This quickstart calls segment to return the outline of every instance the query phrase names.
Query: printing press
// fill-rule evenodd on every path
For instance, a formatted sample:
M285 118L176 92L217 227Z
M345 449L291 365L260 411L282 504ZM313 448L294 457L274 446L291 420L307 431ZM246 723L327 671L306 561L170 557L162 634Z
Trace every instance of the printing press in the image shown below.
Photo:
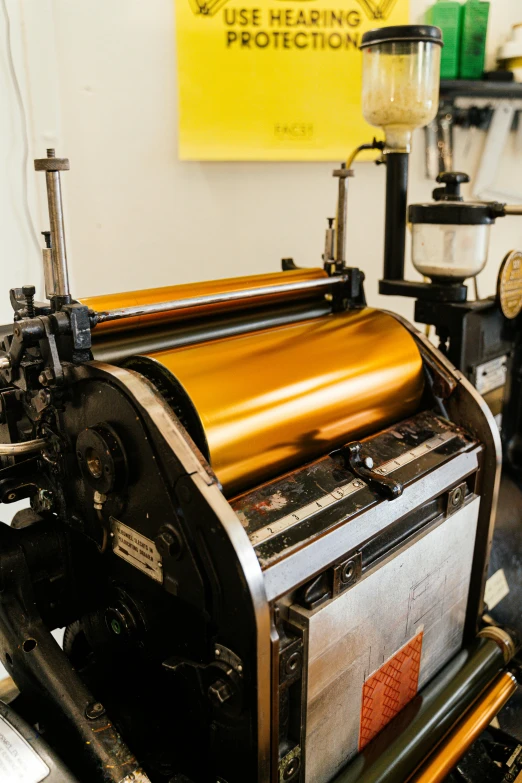
M59 174L70 165L51 150L34 164L46 177L50 225L43 252L46 302L37 302L33 285L11 290L14 324L3 327L0 357L0 501L7 504L26 498L31 504L0 529L0 657L20 692L9 704L0 702L0 735L8 753L0 754L0 779L36 783L131 783L349 783L520 780L522 746L495 717L516 691L518 632L486 609L484 597L501 475L502 444L491 409L463 371L402 317L366 306L363 271L346 263L345 234L349 166L338 169L338 219L328 227L322 266L302 270L286 259L284 272L80 299L70 289ZM363 57L398 57L399 67L425 68L423 103L431 107L412 119L410 131L436 111L440 30L407 26L370 32L363 39ZM380 149L387 165L386 280L403 281L409 129L396 119ZM423 284L435 292L464 286L445 279ZM450 778L463 757L475 776ZM51 633L65 627L63 650Z

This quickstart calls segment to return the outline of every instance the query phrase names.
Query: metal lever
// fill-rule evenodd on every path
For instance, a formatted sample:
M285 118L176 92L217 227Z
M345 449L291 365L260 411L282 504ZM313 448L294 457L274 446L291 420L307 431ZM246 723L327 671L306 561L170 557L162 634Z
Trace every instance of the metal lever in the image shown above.
M383 475L373 470L374 463L371 457L363 458L361 454L362 444L359 442L352 442L335 451L330 454L331 457L341 457L345 463L345 467L349 468L353 474L362 479L375 491L387 499L392 500L398 498L403 492L403 485L399 481Z

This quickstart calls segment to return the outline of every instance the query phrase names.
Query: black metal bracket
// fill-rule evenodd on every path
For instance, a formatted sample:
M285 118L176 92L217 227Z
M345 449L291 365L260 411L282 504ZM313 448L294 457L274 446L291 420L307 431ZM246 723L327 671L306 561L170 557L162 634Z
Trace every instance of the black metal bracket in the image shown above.
M334 271L330 276L335 276L342 273L346 278L346 282L340 285L335 286L335 290L332 293L332 306L333 312L341 312L358 307L362 307L366 305L366 299L363 285L365 277L364 273L360 269L353 267L343 267L339 270Z
M450 302L461 303L466 301L467 297L467 286L460 284L427 283L403 280L389 280L385 279L379 281L379 294L386 295L403 296L420 299L424 301L441 302Z

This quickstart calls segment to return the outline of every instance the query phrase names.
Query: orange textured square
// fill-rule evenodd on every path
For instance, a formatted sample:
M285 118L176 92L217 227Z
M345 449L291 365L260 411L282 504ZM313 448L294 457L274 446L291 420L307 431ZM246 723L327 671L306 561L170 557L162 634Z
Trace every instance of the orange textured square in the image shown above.
M363 749L402 709L417 694L422 647L423 632L412 639L365 681L363 689L359 743L359 750Z

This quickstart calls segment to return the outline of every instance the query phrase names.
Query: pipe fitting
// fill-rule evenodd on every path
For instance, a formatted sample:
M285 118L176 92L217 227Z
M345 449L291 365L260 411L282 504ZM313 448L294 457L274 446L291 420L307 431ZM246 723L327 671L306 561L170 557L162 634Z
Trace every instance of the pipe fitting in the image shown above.
M504 659L506 664L509 663L516 653L516 647L514 642L510 635L503 629L497 626L486 626L479 632L478 636L484 638L490 639L496 642L503 652Z

